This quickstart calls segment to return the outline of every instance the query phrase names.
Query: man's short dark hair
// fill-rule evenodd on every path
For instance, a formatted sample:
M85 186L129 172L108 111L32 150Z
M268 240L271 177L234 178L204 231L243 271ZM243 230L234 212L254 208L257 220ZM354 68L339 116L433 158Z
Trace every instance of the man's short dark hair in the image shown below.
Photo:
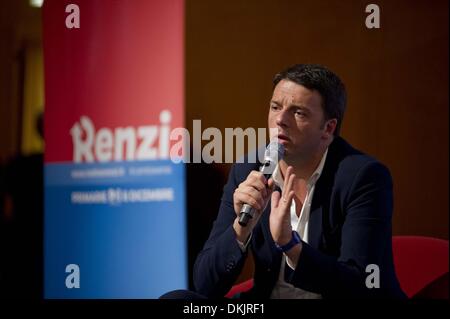
M282 80L289 80L305 87L311 90L317 90L321 96L323 101L322 107L325 115L325 120L336 118L337 120L337 124L333 135L338 136L343 119L346 105L346 91L343 83L338 76L324 66L313 64L296 64L275 75L273 82L274 88Z

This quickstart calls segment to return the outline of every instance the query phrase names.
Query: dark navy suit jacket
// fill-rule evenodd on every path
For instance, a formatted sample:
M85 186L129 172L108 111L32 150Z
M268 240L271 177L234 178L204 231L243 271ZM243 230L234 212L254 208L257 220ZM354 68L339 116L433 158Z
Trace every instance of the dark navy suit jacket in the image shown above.
M391 236L392 238L391 223L393 207L392 179L387 168L375 159L364 154L350 146L344 139L337 137L330 145L322 173L316 184L311 206L308 234L308 243L303 242L303 247L295 270L288 280L293 285L308 291L319 293L325 298L404 298L395 274L393 262ZM257 170L260 164L244 163L233 164L223 195L218 215L208 239L198 256L194 268L194 284L197 292L209 297L223 297L235 282L241 271L247 254L242 252L238 245L232 225L236 216L233 206L233 193L240 183L244 181L252 170ZM269 217L271 206L269 202L253 232L250 247L254 257L255 268L253 288L244 297L268 298L278 278L282 254L276 250L269 228ZM368 264L376 264L379 268L380 287L369 289L366 285L366 277L374 271L365 272Z

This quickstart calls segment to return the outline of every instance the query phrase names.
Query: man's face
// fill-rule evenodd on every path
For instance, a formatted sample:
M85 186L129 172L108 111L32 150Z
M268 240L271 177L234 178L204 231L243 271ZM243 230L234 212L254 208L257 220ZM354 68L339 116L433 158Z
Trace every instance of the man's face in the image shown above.
M281 80L274 89L268 117L268 124L271 131L271 139L277 136L280 143L284 145L285 149L285 159L289 158L294 159L299 157L303 158L307 158L316 152L321 144L330 136L330 127L324 124L324 113L322 107L322 96L315 90L310 90L303 86L288 80Z

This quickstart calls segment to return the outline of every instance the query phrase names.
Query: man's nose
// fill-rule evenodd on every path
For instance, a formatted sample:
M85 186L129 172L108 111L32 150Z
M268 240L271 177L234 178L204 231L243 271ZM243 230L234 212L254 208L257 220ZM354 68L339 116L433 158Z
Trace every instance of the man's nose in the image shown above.
M285 109L283 109L277 114L276 119L276 124L281 127L283 127L287 126L288 120L288 111Z

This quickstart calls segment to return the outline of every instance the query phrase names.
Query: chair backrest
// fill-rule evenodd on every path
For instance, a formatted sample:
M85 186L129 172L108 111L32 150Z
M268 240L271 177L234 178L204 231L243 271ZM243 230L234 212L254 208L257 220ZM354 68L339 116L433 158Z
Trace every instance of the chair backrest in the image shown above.
M448 298L448 283L449 261L449 244L447 240L428 237L416 236L393 236L393 254L396 273L402 289L411 298L422 296L430 298ZM426 291L426 296L421 292Z

